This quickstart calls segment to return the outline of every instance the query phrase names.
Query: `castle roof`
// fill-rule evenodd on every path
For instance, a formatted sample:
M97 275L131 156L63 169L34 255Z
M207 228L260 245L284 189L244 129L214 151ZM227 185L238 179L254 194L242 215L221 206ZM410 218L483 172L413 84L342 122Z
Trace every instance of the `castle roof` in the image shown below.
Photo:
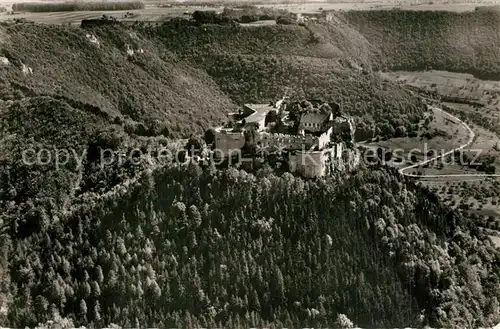
M300 121L302 123L322 124L329 120L330 115L331 114L327 112L311 111L302 114Z
M328 124L332 116L331 112L315 110L316 111L308 111L302 114L300 120L299 125L299 129L302 129L306 131L315 132L325 132L328 128Z
M273 106L268 104L245 104L246 107L254 111L254 112L244 119L246 123L263 121L262 120L266 117L267 113L273 109Z

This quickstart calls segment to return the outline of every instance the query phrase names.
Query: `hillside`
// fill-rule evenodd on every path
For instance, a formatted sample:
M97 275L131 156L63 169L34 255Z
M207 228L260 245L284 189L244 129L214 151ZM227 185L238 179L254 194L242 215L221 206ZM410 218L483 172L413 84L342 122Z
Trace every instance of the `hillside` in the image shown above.
M212 166L146 163L133 164L133 157L101 167L100 151L109 150L113 155L171 146L170 138L185 137L218 123L244 102L270 102L287 92L293 98L313 98L339 102L346 113L356 116L358 137L391 136L399 126L411 131L423 115L424 105L402 87L383 81L375 72L385 52L338 17L328 24L244 27L225 25L186 25L170 22L156 25L112 26L83 29L77 27L23 24L0 26L0 191L0 251L0 305L7 300L6 316L0 312L0 325L11 327L33 326L61 316L80 326L104 328L114 322L124 327L224 327L241 329L272 324L290 327L343 327L351 320L362 327L477 327L499 323L499 253L474 222L443 205L436 196L387 168L361 168L353 174L307 181L287 173L279 176L266 167L253 175L236 169L218 170ZM25 164L22 153L28 149L74 150L83 161L71 160L65 166Z
M78 163L77 158L85 157L85 153L95 136L106 129L111 131L112 127L107 127L100 117L74 108L66 103L45 97L17 101L11 104L2 103L0 109L0 124L3 129L1 137L2 153L0 157L0 183L1 199L7 202L14 201L19 205L25 202L50 198L57 204L61 204L63 199L68 195L72 180L76 178ZM71 161L56 168L56 149L63 150L68 150L69 154L76 154ZM40 162L36 160L39 153Z
M110 28L94 40L86 30L76 27L22 24L1 26L0 56L7 58L11 64L0 68L1 99L17 99L24 96L59 96L93 106L108 114L111 121L118 116L122 121L127 120L143 123L148 127L154 126L167 127L159 130L168 136L179 137L208 128L210 124L224 119L227 112L236 107L220 90L210 77L204 72L180 61L170 53L146 40L136 38L132 32L119 28ZM135 56L127 53L127 44L135 52ZM23 73L23 64L26 68Z
M108 115L110 119L143 124L145 129L128 129L132 133L151 135L162 134L173 137L184 137L221 122L226 114L245 102L266 102L274 100L288 90L296 97L311 97L340 102L348 113L359 116L360 125L358 131L360 140L378 134L391 136L391 131L402 125L409 131L422 114L422 104L398 86L382 83L379 78L371 74L371 67L377 64L376 49L359 33L338 19L328 24L316 24L305 26L282 26L238 27L215 25L189 26L167 23L157 26L103 27L86 30L76 27L26 24L3 25L0 32L2 36L0 55L10 63L0 68L0 82L2 86L2 99L17 99L27 96L56 96L80 102L81 106L92 105Z
M377 135L392 135L395 127L404 126L409 132L421 117L424 108L421 102L397 85L383 83L379 77L372 74L371 69L377 59L373 54L377 52L364 37L337 19L330 23L318 24L282 26L238 27L215 25L198 27L194 26L182 26L166 23L157 28L148 29L144 32L155 37L169 49L187 60L196 62L198 66L204 68L227 94L236 102L253 102L274 100L288 89L293 97L300 98L304 97L339 102L345 112L355 116L358 122L358 140Z
M0 25L0 55L2 59L0 70L0 94L2 111L0 139L9 146L4 147L2 169L3 199L21 204L37 197L56 197L56 205L72 186L78 185L79 193L90 191L104 191L135 173L114 167L103 170L97 166L94 159L86 159L82 164L82 171L76 171L74 166L67 170L27 168L20 162L21 152L28 147L59 149L73 148L76 153L91 153L108 148L120 153L152 143L146 140L155 136L184 137L220 123L230 111L245 102L266 102L275 100L286 92L294 98L306 97L338 102L347 113L356 116L358 139L380 135L391 136L400 125L410 132L422 115L423 107L420 101L398 86L384 82L371 72L374 48L357 32L336 19L332 23L303 26L266 26L246 28L220 25L186 26L175 24L98 27L86 30L77 27L26 24ZM42 189L44 180L48 184Z
M498 322L498 303L500 278L494 268L500 256L472 222L453 213L430 194L386 170L363 170L349 178L336 177L322 181L305 181L286 173L282 178L262 171L255 176L233 169L220 172L191 165L186 168L172 167L144 175L138 182L107 196L99 202L85 201L71 214L54 223L45 223L40 216L59 216L58 211L32 214L44 225L27 224L18 228L12 227L11 275L15 288L8 318L12 326L29 325L48 320L54 312L72 319L76 325L89 324L98 327L111 323L129 326L249 328L272 322L285 327L334 326L340 313L363 327L416 327L424 323L437 327L478 327Z
M384 11L351 11L343 14L346 23L360 31L372 45L376 47L382 54L379 69L396 70L421 70L432 69L475 74L477 78L500 80L500 12L483 10L471 12L460 13L433 11L412 11L386 10Z

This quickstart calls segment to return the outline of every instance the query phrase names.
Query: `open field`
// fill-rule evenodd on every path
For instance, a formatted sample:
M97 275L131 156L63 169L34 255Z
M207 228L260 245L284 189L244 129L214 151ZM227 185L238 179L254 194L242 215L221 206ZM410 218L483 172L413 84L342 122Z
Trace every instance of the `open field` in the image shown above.
M459 116L463 116L476 135L473 143L471 149L481 150L482 154L491 154L496 157L500 157L500 138L498 133L498 129L491 129L499 127L500 115L500 105L499 101L500 89L500 81L493 81L481 80L474 78L469 74L464 74L439 71L431 71L427 72L395 72L388 74L400 81L406 81L407 84L426 90L431 90L436 92L441 95L448 95L452 97L458 97L465 100L476 100L479 105L475 105L453 102L443 102L444 105L454 110Z
M459 182L447 182L444 184L440 181L423 181L420 183L434 190L445 201L454 208L456 208L461 204L467 205L467 210L483 216L500 216L500 197L498 189L499 182L492 180L482 180Z
M405 167L409 162L409 156L407 152L411 150L418 162L422 161L433 156L425 156L430 151L435 150L439 154L444 153L466 143L469 137L469 133L460 123L452 121L444 113L437 111L430 113L432 119L427 126L421 121L420 126L419 137L410 137L392 138L388 140L383 140L367 143L368 147L381 147L385 149L396 151L397 150L405 150L405 161L400 167ZM423 136L428 133L432 135L430 138Z
M498 135L478 125L472 123L468 123L472 140L464 142L461 135L455 140L460 142L460 145L467 145L467 147L463 148L460 154L453 157L450 156L435 162L433 161L426 165L418 168L419 174L427 176L431 175L479 175L487 173L494 174L500 172L500 139ZM450 149L447 143L443 143L437 147L434 146L436 142L440 143L439 139L423 144L428 149L432 149L437 150L438 154L443 154ZM440 177L435 179L442 182L457 180L462 181L464 177ZM442 125L442 120L438 117L433 120L430 126L435 125ZM405 150L416 146L408 144L412 139L408 139ZM426 180L434 180L436 177L427 177ZM422 155L417 156L418 161L422 161ZM484 164L483 169L479 169L479 164ZM394 147L382 145L394 150ZM478 177L472 181L484 179ZM451 107L446 109L450 114ZM476 168L470 166L475 164ZM447 122L446 125L451 124Z
M495 135L500 135L500 81L493 81L476 79L472 75L468 74L454 73L442 71L410 72L402 71L381 74L384 78L440 95L444 106L453 109L454 114L471 124L485 128ZM496 142L489 146L489 148L496 146ZM490 141L497 138L486 137ZM480 144L480 148L485 149Z
M470 74L448 72L444 71L431 70L423 72L412 72L404 71L386 72L380 74L390 80L420 88L427 91L437 92L442 95L446 95L468 99L482 104L487 108L499 110L500 106L500 81L493 81L476 79Z
M435 191L440 198L447 204L454 209L461 209L469 213L474 214L480 217L489 232L490 237L495 244L500 248L500 199L498 181L479 179L474 180L463 181L437 180L424 180L419 183Z
M145 9L133 10L111 11L87 11L65 12L39 13L22 13L14 15L0 14L0 21L5 21L16 18L21 18L38 23L47 24L80 24L82 19L89 19L102 17L102 15L114 16L122 21L156 21L170 17L177 17L184 16L184 13L188 12L190 13L196 10L210 10L221 11L223 7L215 7L211 8L205 7L188 7L180 6L172 8L164 8L146 5ZM122 19L127 12L133 13L135 15L128 19Z
M386 9L388 10L396 8L403 10L441 10L459 12L473 11L479 4L473 2L469 3L451 4L447 4L443 3L439 4L434 4L430 1L426 3L417 4L417 2L410 4L409 2L401 1L376 1L372 2L341 2L335 3L315 2L304 4L277 4L263 5L280 9L285 9L291 12L307 14L305 13L317 13L321 11L321 9L326 11L335 10L382 10Z
M420 180L419 183L433 190L443 200L453 208L458 208L478 216L485 227L491 231L489 235L494 243L499 247L500 213L500 181L494 177L483 178L479 177L435 177ZM426 143L419 138L400 138L368 144L375 147L379 146L393 150L399 148L406 150L415 149L434 149L446 151L467 143L463 135L470 135L464 127L453 127L459 122L453 122L436 111L433 115L433 119L425 130L441 128L447 135L429 139ZM500 140L498 135L478 125L468 123L474 134L474 138L470 146L463 151L471 159L478 155L482 157L478 162L482 162L483 157L490 157L494 159L495 172L499 173L500 167L500 151L498 147ZM427 167L414 169L422 175L455 175L478 174L477 170L464 165L468 161L455 158L449 158L436 164L432 163ZM425 151L415 157L417 161L422 161ZM463 128L456 130L455 138L448 140L452 135L454 128ZM448 103L448 106L452 107L457 104ZM419 147L419 142L425 145Z
M500 92L500 82L475 79L472 75L439 71L413 72L398 71L381 74L390 80L409 85L444 96L457 97L462 100L475 102L477 104L469 104L453 102L442 102L445 107L455 115L465 120L475 135L473 142L465 153L472 157L478 154L482 156L492 156L495 160L494 165L496 173L500 172L500 139L498 131L494 128L498 126L499 114L498 96ZM480 217L489 230L490 237L496 245L500 246L500 233L498 229L500 218L500 193L499 182L497 178L466 177L464 178L445 177L422 179L419 183L435 191L439 196L443 200L453 208L459 208ZM421 169L421 173L425 175L466 174L478 174L476 170L463 165L455 161L439 169L435 166ZM430 125L439 125L439 121L434 120ZM485 126L493 130L486 129Z
M323 11L373 10L388 10L396 8L403 10L440 10L460 12L473 11L478 4L474 3L446 4L435 4L399 1L391 2L376 1L372 2L347 2L329 3L321 1L314 1L307 3L295 3L279 4L275 3L267 4L258 4L257 6L266 8L283 9L295 13L319 13ZM177 17L182 16L186 12L190 13L196 10L210 10L221 11L224 7L223 2L214 2L213 6L202 5L198 6L194 5L183 5L178 2L172 2L144 1L146 8L134 10L128 10L136 15L130 20L149 21L155 21L160 20L166 17ZM49 24L74 24L78 23L83 19L98 18L104 14L114 16L119 19L128 11L107 11L103 10L101 11L85 11L57 12L47 13L41 12L35 13L19 12L15 15L9 15L5 12L0 14L0 21L3 21L15 18L21 18L38 23ZM34 2L32 1L16 1L2 1L1 6L10 10L13 3ZM248 1L242 1L241 4L252 3Z
M497 159L494 165L496 174L500 172L500 150L497 145L500 145L500 138L495 134L479 126L469 123L469 127L471 128L475 135L474 139L470 147L464 150L464 153L470 158L490 156ZM443 168L439 169L435 166L431 166L428 168L424 169L424 173L428 175L459 174L478 174L477 170L468 167L456 160L451 163L451 159ZM478 177L479 180L483 179ZM478 162L482 162L479 159Z

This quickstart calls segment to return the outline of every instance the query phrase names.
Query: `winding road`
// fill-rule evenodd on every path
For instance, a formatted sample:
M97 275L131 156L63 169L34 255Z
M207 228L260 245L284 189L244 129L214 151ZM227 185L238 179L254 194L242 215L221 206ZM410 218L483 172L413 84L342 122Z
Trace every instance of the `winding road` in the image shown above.
M442 113L448 116L453 120L463 125L463 127L469 131L469 138L466 144L460 146L440 155L431 158L423 161L403 168L399 170L400 173L408 177L419 178L432 178L455 177L500 177L500 174L455 174L433 175L421 175L409 173L405 173L405 171L422 166L433 161L435 161L461 150L470 147L474 140L475 134L469 126L463 121L457 117L437 107L429 107L434 110Z

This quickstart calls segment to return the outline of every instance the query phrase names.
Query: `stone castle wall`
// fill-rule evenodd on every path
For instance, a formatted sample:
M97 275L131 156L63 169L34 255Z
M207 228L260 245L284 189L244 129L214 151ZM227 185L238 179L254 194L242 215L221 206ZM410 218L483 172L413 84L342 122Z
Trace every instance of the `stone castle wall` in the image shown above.
M273 134L269 133L260 133L257 141L261 147L278 147L284 149L304 150L308 150L314 146L318 145L321 150L324 146L328 143L330 139L329 133L325 133L319 137L308 135L303 136L299 135Z
M257 142L262 147L279 147L285 149L294 149L299 150L303 149L303 148L307 150L318 143L318 138L314 136L308 135L304 136L294 135L276 134L264 133L260 133Z
M342 142L330 148L319 151L306 152L300 151L289 155L289 171L298 173L307 178L321 177L326 175L329 173L339 169L338 167L342 164L342 154L344 150Z
M320 149L324 148L329 142L331 129L319 137L308 135L303 136L297 135L276 134L266 133L264 132L257 135L256 143L262 148L271 147L275 147L283 149L296 150L308 150L314 146L318 145ZM240 149L245 145L245 138L243 132L230 132L222 131L217 133L216 132L215 142L216 148L221 150L226 156L231 150Z
M327 132L323 133L318 139L318 143L319 149L323 149L330 141L332 132L333 132L333 128L331 127L330 127Z
M293 155L291 153L289 156L289 168L292 173L296 172L307 178L321 177L326 174L326 156L325 152L321 151L305 152L300 151Z

